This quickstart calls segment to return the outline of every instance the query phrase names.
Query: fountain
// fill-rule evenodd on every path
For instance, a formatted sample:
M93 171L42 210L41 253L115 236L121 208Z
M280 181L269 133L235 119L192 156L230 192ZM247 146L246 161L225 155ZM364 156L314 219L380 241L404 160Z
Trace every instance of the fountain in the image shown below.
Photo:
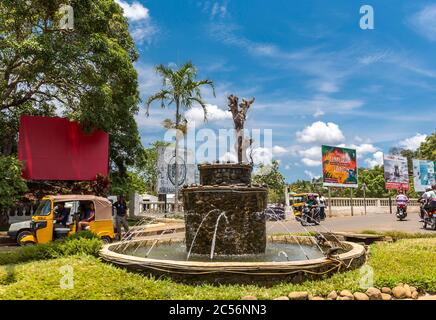
M172 238L164 239L162 234L152 239L134 238L130 236L121 242L107 245L99 252L102 258L111 263L148 274L168 276L176 280L191 283L253 283L267 285L282 281L299 282L309 279L315 279L340 271L361 266L365 261L365 248L357 244L333 239L329 241L319 234L315 237L298 237L294 235L270 237L267 242L266 217L265 212L267 205L267 186L252 184L251 175L253 167L247 162L244 144L243 130L247 112L255 100L244 100L238 106L238 98L232 95L228 99L236 130L238 163L226 163L200 164L198 168L200 173L200 185L183 186L182 192L185 214L185 240Z
M251 165L245 164L219 164L203 164L199 166L201 186L184 187L182 191L185 211L186 237L186 242L190 244L195 236L191 252L195 254L206 254L210 252L214 234L219 241L215 242L215 254L220 255L260 254L265 252L266 244L266 221L263 212L266 208L267 202L267 188L257 185L251 185ZM219 223L219 216L225 214L227 221ZM212 209L217 209L212 214L208 214Z

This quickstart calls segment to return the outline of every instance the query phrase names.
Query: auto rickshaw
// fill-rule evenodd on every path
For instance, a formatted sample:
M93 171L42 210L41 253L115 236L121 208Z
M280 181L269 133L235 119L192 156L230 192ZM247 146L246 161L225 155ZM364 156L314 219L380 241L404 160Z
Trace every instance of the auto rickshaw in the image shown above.
M91 195L57 195L55 196L47 196L43 198L32 217L29 234L23 237L20 244L24 245L33 244L43 244L61 238L75 234L79 230L80 212L81 206L92 203L94 207L95 217L88 224L85 230L89 230L98 236L105 242L112 242L115 236L114 231L114 227L112 217L112 203L107 199ZM66 226L58 224L55 218L55 208L59 203L63 203L68 216L66 220Z
M294 213L295 217L301 217L304 206L307 203L309 194L310 195L314 195L317 197L318 195L314 193L295 193L297 194L292 194L290 197L290 203Z

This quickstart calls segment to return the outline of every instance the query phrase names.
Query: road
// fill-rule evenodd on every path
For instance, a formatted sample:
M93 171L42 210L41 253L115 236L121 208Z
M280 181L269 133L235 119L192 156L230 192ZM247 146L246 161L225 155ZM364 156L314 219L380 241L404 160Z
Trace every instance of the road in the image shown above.
M329 231L340 232L359 232L364 230L385 231L401 231L413 233L422 232L436 232L431 230L424 230L422 227L422 223L418 221L418 214L412 214L403 221L398 221L394 215L388 214L370 214L372 215L362 216L333 217L321 222L321 226L313 227L306 227L307 230ZM267 222L267 233L270 234L292 232L305 232L305 229L296 220L287 220L289 221L271 222Z

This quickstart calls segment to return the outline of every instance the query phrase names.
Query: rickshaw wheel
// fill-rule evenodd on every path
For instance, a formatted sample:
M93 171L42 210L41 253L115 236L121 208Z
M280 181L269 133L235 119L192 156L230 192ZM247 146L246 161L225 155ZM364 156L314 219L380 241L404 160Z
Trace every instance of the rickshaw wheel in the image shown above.
M23 231L19 232L19 233L17 237L17 244L21 246L25 245L21 241L21 239L25 237L25 236L32 235L32 232L27 230Z
M102 240L104 244L108 244L112 242L112 239L111 238L107 236L103 236L102 238L101 236L101 240Z

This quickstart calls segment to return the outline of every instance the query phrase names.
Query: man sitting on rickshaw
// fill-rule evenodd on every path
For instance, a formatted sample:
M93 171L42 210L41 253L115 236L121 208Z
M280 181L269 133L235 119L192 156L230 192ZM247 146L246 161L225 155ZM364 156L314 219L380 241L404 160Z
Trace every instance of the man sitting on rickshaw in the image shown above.
M319 206L317 199L317 195L315 194L309 194L303 210L303 218L301 222L305 222L319 224L319 217L315 217L317 212L316 210Z
M54 214L54 219L56 222L56 224L60 224L65 228L68 221L69 212L65 207L65 203L61 202L60 202L56 204L56 208Z
M79 231L84 230L88 227L90 222L92 222L95 218L95 210L94 203L92 202L90 202L89 206L89 210L86 210L85 208L85 215L83 218L81 217L82 220L78 222L78 229Z

